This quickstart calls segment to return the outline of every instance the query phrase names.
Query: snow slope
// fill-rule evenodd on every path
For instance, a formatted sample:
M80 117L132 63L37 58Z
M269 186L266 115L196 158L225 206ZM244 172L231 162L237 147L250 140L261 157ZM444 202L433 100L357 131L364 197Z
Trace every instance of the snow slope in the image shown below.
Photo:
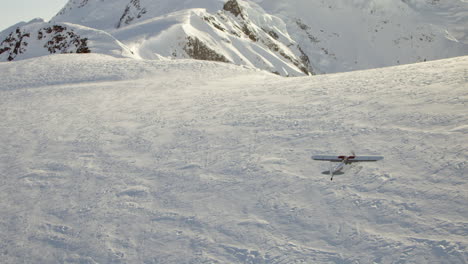
M119 59L103 55L87 54L83 55L57 55L0 64L0 142L0 252L3 263L381 263L466 263L468 242L467 177L467 148L468 56L438 61L358 72L289 79L252 69L221 63L188 60L158 61ZM351 150L363 154L383 154L385 161L350 168L332 182L323 173L329 164L311 161L311 154L346 153Z
M286 32L286 27L283 23L263 13L254 13L251 17L258 17L262 20L253 22L248 14L236 16L229 11L225 10L212 14L203 9L188 9L152 19L148 19L136 24L112 31L114 36L121 40L143 59L159 59L163 58L180 59L186 59L190 58L224 62L255 67L277 73L284 76L302 76L310 73L308 61L301 58L303 54L297 45Z
M288 31L291 36L302 48L309 57L313 67L319 73L329 73L365 69L404 64L468 55L468 2L461 0L403 0L399 1L381 0L329 0L325 1L295 0L286 1L278 0L254 0L268 12L283 19L288 26Z
M9 61L26 59L58 53L94 53L107 54L116 57L131 57L136 58L128 48L109 34L103 31L85 27L80 25L65 23L49 23L45 22L41 19L35 19L27 23L20 23L5 30L0 33L0 61Z
M143 59L181 59L191 58L204 60L219 61L242 65L252 66L285 76L303 76L313 72L308 59L300 47L288 34L285 23L280 19L265 13L263 9L251 1L223 1L219 0L189 1L161 1L139 0L123 1L86 1L82 3L71 0L58 15L51 20L55 22L70 22L106 30L129 47Z
M187 9L205 8L207 12L214 13L222 9L226 0L160 0L156 1L146 0L78 0L70 0L64 7L52 20L60 22L71 22L104 30L111 30L117 27L124 27L129 24L133 24L144 20L162 16Z

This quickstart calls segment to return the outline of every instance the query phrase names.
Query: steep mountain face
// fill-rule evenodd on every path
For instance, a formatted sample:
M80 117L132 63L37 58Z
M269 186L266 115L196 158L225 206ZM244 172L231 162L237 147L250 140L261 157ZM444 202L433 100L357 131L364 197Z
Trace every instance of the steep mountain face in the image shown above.
M0 61L9 61L18 60L58 53L100 53L112 55L116 57L134 57L129 49L110 35L102 31L68 23L47 23L41 20L34 20L29 23L25 23L12 28L12 32L5 31L0 34Z
M178 58L188 58L226 62L259 68L285 76L296 76L312 74L313 70L310 66L309 59L302 49L288 34L285 23L280 19L265 13L263 9L253 2L232 0L228 1L211 0L199 1L166 1L133 0L129 1L70 1L64 9L55 17L52 21L70 21L74 23L92 26L111 32L114 36L128 46L143 59ZM119 10L121 13L102 12L102 10ZM93 14L88 16L83 17L84 14ZM96 17L101 18L97 22Z
M195 8L205 8L208 12L213 13L221 9L227 0L160 0L156 1L146 0L70 0L65 6L51 21L70 22L108 31L117 28L123 27L136 22L157 17L162 16L178 11Z
M73 23L109 33L107 40L113 43L118 40L128 56L145 59L193 59L219 61L258 68L286 76L298 76L316 73L330 73L389 66L459 56L468 54L468 39L466 29L468 25L468 3L461 0L410 0L392 1L370 0L331 0L327 1L293 0L287 2L278 0L104 0L70 0L45 28L62 23ZM34 57L36 52L25 48L20 39L28 39L28 32L15 27L0 34L0 41L5 41L3 49L9 48L9 53L4 52L3 60L24 58L30 52ZM88 36L80 34L81 38L92 39ZM91 52L110 52L90 49Z
M288 33L303 49L310 59L314 68L320 73L339 72L411 63L460 56L468 54L468 40L467 36L468 20L468 2L459 0L409 0L393 1L371 0L329 0L325 1L295 0L286 1L274 0L254 0L268 12L277 16L285 21Z
M124 12L117 25L117 29L124 25L127 25L135 19L138 19L142 17L147 12L146 8L142 8L139 0L132 0L126 7Z

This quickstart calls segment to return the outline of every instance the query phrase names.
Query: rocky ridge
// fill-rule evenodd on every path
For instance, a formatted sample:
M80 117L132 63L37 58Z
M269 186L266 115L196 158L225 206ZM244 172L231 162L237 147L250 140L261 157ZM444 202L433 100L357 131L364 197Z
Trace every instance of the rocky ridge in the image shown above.
M112 55L118 57L133 57L132 52L107 33L101 31L67 23L48 23L38 20L33 21L17 26L13 31L6 34L0 34L1 39L0 46L0 61L12 61L53 54L80 53L100 53Z
M90 53L91 51L88 45L88 39L77 34L73 29L63 25L42 26L38 31L28 31L24 28L18 27L15 31L10 33L0 44L0 58L5 58L9 61L15 60L18 56L27 52L29 44L33 41L32 36L36 38L40 42L43 49L47 50L50 54L61 53Z
M96 28L109 32L128 49L135 53L137 57L145 59L157 59L164 58L175 59L186 58L216 61L259 68L284 76L295 76L308 75L313 73L309 58L295 41L289 35L282 20L265 13L257 4L246 1L230 0L224 3L216 0L212 1L213 5L218 4L216 9L182 9L163 16L158 16L158 6L154 2L141 0L115 1L114 6L124 6L123 11L115 23L105 22L101 25L115 25L111 28L101 27L96 22ZM69 2L61 12L52 20L48 26L34 32L24 33L39 35L38 40L44 40L43 48L51 54L55 53L86 52L96 52L96 50L85 45L90 37L78 35L59 24L66 22L77 23L81 21L65 18L76 12L87 12L87 8L95 8L99 3L95 1L73 1ZM9 37L4 40L7 46L3 49L11 49L19 43L17 49L13 49L13 53L2 60L15 60L22 58L16 54L37 53L27 48L22 36L15 37L16 41ZM44 32L50 32L46 28L52 29L53 36L46 36ZM116 15L112 14L108 20L114 20ZM26 32L24 29L16 28L21 32ZM176 21L168 21L167 16ZM15 30L12 35L18 35ZM152 29L148 30L150 24Z

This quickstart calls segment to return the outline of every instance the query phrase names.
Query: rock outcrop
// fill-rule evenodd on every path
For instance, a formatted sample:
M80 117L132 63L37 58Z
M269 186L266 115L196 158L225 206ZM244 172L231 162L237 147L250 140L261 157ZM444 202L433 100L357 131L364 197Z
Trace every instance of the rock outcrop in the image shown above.
M4 32L0 35L0 61L10 61L53 54L80 53L89 53L93 52L125 57L132 57L130 50L107 33L73 24L63 23L52 24L36 20L32 22L24 24L15 28L10 32ZM89 41L92 40L93 44ZM1 37L3 35L7 37Z

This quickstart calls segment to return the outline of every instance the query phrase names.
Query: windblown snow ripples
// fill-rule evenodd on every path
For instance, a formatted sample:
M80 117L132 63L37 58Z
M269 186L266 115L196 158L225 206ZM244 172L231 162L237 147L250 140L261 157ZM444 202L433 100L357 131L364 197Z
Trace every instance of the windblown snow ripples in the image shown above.
M0 123L0 187L0 235L6 239L0 241L0 253L4 262L147 263L331 263L378 262L425 263L433 261L456 263L466 263L467 232L466 151L468 139L463 127L467 120L466 109L467 57L391 68L305 78L283 78L266 73L225 64L201 62L132 62L94 55L83 55L74 63L88 67L74 76L61 75L61 67L69 64L68 56L55 56L1 65L0 77L6 81L0 85L0 111L4 114ZM310 161L311 154L345 153L351 150L366 154L383 154L385 161L350 168L332 182L322 173L329 165Z

